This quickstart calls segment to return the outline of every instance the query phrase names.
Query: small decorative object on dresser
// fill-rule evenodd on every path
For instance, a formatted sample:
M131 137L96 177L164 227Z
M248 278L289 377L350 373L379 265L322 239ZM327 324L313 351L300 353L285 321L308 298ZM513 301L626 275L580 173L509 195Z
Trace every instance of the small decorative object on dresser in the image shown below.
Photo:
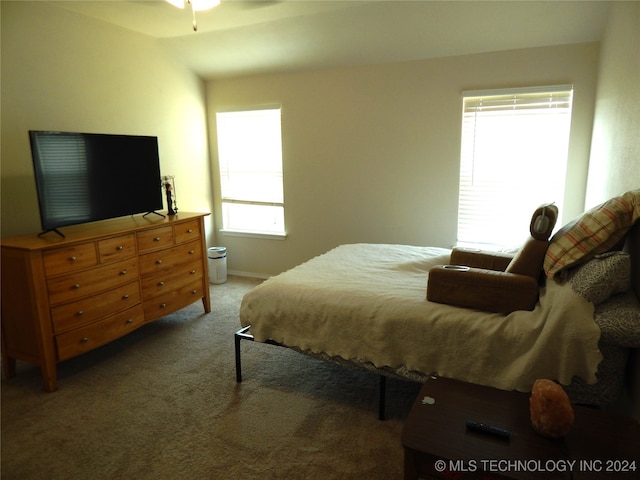
M66 227L65 237L29 235L2 239L2 358L4 371L7 379L15 375L16 359L39 366L42 370L45 391L52 392L57 389L56 364L110 342L149 322L181 309L201 298L205 312L211 312L204 229L204 213L182 213L169 217L137 215Z
M162 176L162 183L165 190L165 194L166 198L168 214L171 215L175 215L178 211L176 195L175 188L175 176Z

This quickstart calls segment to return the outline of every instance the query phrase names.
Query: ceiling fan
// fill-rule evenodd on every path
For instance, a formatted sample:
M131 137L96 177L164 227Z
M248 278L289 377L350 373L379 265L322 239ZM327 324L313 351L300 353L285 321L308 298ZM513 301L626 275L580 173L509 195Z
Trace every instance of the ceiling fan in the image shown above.
M196 11L202 11L212 9L220 4L220 0L166 0L167 2L180 9L184 9L186 5L190 5L192 10L193 20L193 30L197 31Z
M197 32L197 25L195 12L209 10L220 5L222 0L165 0L170 4L178 8L183 9L187 6L190 6L193 14L193 30ZM282 0L224 0L224 4L232 5L237 9L248 10L266 7L281 3Z

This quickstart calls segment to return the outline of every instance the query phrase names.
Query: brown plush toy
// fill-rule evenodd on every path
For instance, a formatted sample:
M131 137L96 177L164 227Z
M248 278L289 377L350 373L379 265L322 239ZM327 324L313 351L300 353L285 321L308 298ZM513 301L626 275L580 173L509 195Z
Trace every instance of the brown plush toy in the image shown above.
M566 393L560 385L551 380L545 379L537 379L533 386L530 399L530 412L532 425L535 431L544 437L557 438L563 437L568 433L572 426L574 421L574 412Z

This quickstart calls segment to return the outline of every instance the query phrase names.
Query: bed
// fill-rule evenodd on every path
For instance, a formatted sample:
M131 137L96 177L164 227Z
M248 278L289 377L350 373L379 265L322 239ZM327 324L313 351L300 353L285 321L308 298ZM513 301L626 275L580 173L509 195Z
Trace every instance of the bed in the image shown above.
M574 403L603 406L614 401L623 385L627 360L632 349L640 348L640 266L640 222L636 221L640 206L640 190L631 194L632 213L616 231L616 246L626 239L626 252L609 246L581 260L560 265L540 287L539 299L532 311L518 310L506 315L426 301L426 289L429 269L449 262L451 250L439 248L403 245L357 244L341 245L290 270L267 280L244 295L240 310L241 329L236 332L236 373L238 382L242 381L240 342L250 340L283 346L331 362L372 371L380 375L379 418L384 418L384 380L389 376L420 382L437 375L507 390L529 391L536 378L551 378L564 385Z

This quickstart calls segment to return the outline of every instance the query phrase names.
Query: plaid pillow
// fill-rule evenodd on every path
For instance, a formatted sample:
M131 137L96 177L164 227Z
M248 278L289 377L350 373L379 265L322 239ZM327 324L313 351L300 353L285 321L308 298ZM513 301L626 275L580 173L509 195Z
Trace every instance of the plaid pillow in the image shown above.
M544 259L544 270L548 278L554 277L558 272L588 260L597 254L606 252L614 247L621 241L635 221L640 217L640 190L635 190L613 198L589 210L580 217L561 228L552 238Z

